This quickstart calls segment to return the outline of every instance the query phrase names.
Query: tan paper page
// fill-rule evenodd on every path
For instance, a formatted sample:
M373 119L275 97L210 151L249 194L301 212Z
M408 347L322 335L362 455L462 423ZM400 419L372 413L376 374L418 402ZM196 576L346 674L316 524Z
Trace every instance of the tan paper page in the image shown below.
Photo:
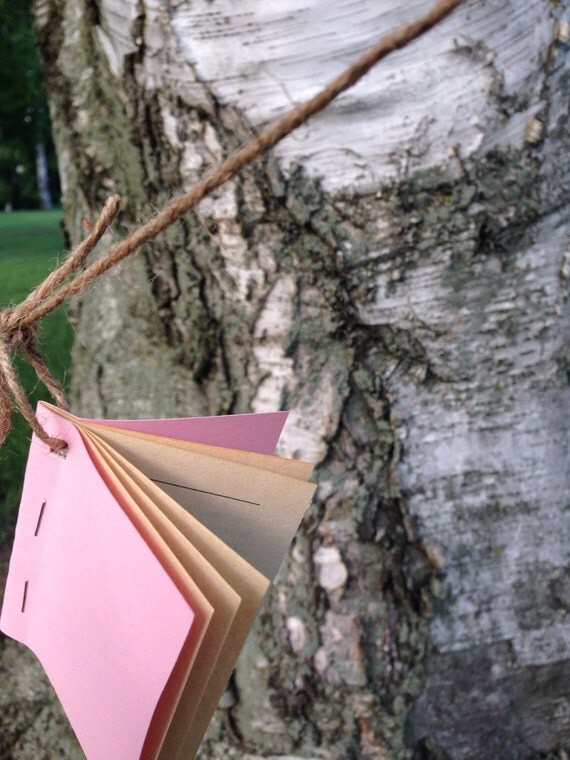
M214 613L209 625L206 642L202 646L190 672L186 674L185 683L161 750L161 756L172 758L176 756L177 749L183 741L196 714L200 701L206 690L241 603L241 598L213 567L195 548L186 536L176 528L156 506L149 497L121 468L109 446L87 431L85 435L97 451L96 456L100 456L121 486L137 504L143 514L169 545L185 569L213 607ZM135 523L138 529L141 521L135 516Z
M158 437L125 435L111 428L97 429L97 434L236 552L268 578L273 581L316 488L313 484L265 470L201 454L171 445ZM80 429L88 429L78 420L74 420Z
M209 456L274 472L285 476L307 481L314 470L314 465L308 462L235 449L216 446L194 442L171 439L151 434L119 428L114 428L110 425L88 421L76 418L76 422L85 428L92 430L105 439L105 430L112 430L115 435L123 435L138 438L153 440L178 448Z

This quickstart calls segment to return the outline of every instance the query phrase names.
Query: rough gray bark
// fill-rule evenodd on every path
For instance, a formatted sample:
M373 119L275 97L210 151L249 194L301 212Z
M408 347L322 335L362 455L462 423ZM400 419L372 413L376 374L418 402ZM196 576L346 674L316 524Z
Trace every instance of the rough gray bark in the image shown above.
M259 162L140 255L100 282L76 309L75 410L93 416L225 413L282 406L294 410L283 451L317 461L318 496L272 589L201 751L201 757L418 758L562 758L570 748L570 669L568 537L568 413L570 406L568 197L570 168L567 122L570 85L567 31L568 3L471 1L430 36L398 55L268 160ZM63 176L67 229L74 244L82 236L80 218L93 215L110 191L125 195L128 225L188 185L250 134L252 128L316 86L385 28L428 5L329 3L250 3L244 15L226 0L171 3L124 0L40 0L37 14Z

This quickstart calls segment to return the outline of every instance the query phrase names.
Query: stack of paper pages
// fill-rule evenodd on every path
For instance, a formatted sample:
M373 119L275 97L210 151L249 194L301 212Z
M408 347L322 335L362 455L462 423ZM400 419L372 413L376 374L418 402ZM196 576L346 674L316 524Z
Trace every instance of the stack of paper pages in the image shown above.
M0 623L3 632L26 644L39 658L57 693L88 759L120 760L193 758L267 589L276 573L315 490L307 481L313 467L306 463L272 456L287 413L165 420L122 421L84 420L42 403L37 415L47 431L70 445L64 458L33 437Z

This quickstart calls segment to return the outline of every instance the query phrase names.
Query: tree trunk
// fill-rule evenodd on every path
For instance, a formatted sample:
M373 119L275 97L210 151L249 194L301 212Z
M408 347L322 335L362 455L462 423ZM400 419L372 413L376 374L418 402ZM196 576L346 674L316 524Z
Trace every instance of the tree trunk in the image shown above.
M185 415L292 409L282 452L317 462L318 494L254 628L199 757L392 758L562 758L570 747L570 577L568 565L570 354L564 332L568 330L570 140L566 126L569 106L568 1L469 2L427 36L392 56L328 109L200 206L137 257L100 282L75 309L74 409L89 416ZM82 236L81 217L94 217L109 192L125 196L125 228L184 189L260 127L324 84L384 31L426 9L431 3L276 2L124 0L39 0L36 10L62 176L67 229L74 245Z
M40 202L40 209L49 210L53 208L53 204L49 184L49 177L47 160L46 147L44 142L38 142L36 146L36 168L38 195Z

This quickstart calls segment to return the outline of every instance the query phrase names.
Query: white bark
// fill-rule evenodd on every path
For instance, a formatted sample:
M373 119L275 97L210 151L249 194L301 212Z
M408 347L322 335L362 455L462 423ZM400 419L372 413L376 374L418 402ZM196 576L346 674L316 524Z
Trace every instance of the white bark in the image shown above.
M321 178L326 189L372 190L410 170L438 166L446 161L451 147L457 147L463 157L497 144L522 146L526 123L541 107L544 56L552 38L553 20L547 3L519 2L473 2L458 11L415 44L393 55L328 109L275 148L284 168L300 162L311 175ZM207 82L219 102L239 108L256 128L275 119L286 109L311 96L388 29L422 14L433 3L424 1L402 4L391 0L380 5L341 0L332 3L321 0L254 0L245 8L228 0L165 4L155 0L144 4L148 22L144 40L151 58L164 53L164 24L168 24L170 42L181 58L176 65L177 76L185 60L199 81ZM112 70L120 76L124 54L137 50L128 31L138 12L132 0L113 0L103 3L100 33ZM505 120L498 103L488 99L493 90L505 97L524 95L528 102ZM147 75L151 87L156 67L151 61Z
M569 235L559 219L549 219L539 228L537 241L521 254L508 278L502 277L496 259L484 263L453 309L453 288L444 279L454 248L435 251L400 283L397 271L377 272L369 297L358 304L360 318L365 325L422 326L427 362L446 378L436 393L410 382L395 387L395 408L406 436L403 486L426 539L443 547L451 604L445 618L434 619L433 642L442 651L509 639L521 664L543 664L570 656L570 624L555 620L533 633L521 629L512 594L513 585L527 583L533 568L544 563L561 570L567 563L570 525L551 518L561 514L570 489L567 461L568 439L568 395L557 390L537 395L536 384L556 372L556 353L562 343L564 292L557 277ZM550 3L544 2L491 3L471 2L415 44L392 56L325 112L275 149L284 170L299 162L329 190L371 191L394 178L436 166L460 173L458 156L464 161L497 146L522 149L528 122L544 108L545 68L555 26ZM153 88L185 71L179 79L205 81L219 102L239 108L254 126L264 125L295 103L309 97L387 29L426 10L432 2L367 4L348 1L249 2L246 9L227 0L178 3L170 8L157 0L146 3L144 86ZM251 402L256 410L277 408L285 387L295 386L294 371L281 346L291 324L293 283L283 276L272 287L255 329L265 340L254 348L259 372L270 374ZM293 414L283 451L321 460L332 425L335 378L325 372L320 394ZM204 202L201 213L220 222L219 246L242 301L252 280L259 283L264 271L251 269L243 239L231 233L238 211L231 185L213 202ZM102 36L112 69L119 75L124 54L135 49L126 33L137 9L132 2L109 0L103 4ZM378 249L364 252L367 259L380 255L392 232L388 215L379 219ZM163 104L165 134L177 148L176 119ZM170 70L157 72L157 59L162 67L166 47L181 57ZM186 159L180 165L188 184L195 180L199 162ZM498 501L505 506L492 531L487 523L489 509ZM503 102L516 97L522 107L504 116ZM516 321L518 337L505 336L503 328ZM473 487L462 485L472 472L477 473Z

